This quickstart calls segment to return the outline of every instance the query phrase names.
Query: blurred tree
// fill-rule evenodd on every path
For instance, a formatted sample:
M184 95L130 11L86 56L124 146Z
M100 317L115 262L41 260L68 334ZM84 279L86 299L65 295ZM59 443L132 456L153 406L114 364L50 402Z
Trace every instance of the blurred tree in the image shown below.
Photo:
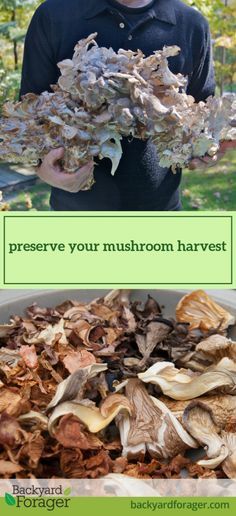
M24 37L25 37L26 27L28 20L28 15L36 6L39 2L36 0L0 0L0 10L1 14L0 23L0 35L5 38L12 43L13 59L14 64L14 68L17 69L19 65L19 59L18 44L23 41Z
M201 11L208 20L210 25L213 41L213 46L215 63L216 79L220 94L228 90L232 91L235 90L236 74L236 0L185 0L186 3Z
M16 99L18 94L21 70L24 37L30 20L33 13L40 1L41 0L0 0L0 84L0 106L9 98Z
M23 44L26 31L31 18L36 8L44 0L0 0L0 107L7 98L16 99L18 95L23 49ZM236 61L235 57L236 29L236 0L183 0L188 4L200 10L209 21L212 34L217 84L219 92L236 90Z

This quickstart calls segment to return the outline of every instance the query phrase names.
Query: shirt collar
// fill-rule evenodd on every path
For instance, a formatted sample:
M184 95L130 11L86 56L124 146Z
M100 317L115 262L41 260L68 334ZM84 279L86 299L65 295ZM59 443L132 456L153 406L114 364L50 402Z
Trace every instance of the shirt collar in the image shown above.
M176 25L176 16L174 6L172 0L156 0L155 4L150 8L150 12L152 13L153 17L161 21L174 25ZM109 8L109 3L105 0L89 0L89 6L86 10L84 14L86 19L94 18L99 14L105 11Z

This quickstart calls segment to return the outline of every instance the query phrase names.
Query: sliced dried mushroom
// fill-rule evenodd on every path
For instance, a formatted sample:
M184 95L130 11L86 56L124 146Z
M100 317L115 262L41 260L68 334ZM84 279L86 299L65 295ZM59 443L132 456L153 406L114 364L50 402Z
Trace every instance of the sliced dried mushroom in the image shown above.
M214 334L202 340L195 346L195 350L188 352L177 361L177 365L196 371L203 372L205 369L213 364L217 364L223 357L227 357L231 359L236 362L236 343L229 339L223 335L219 334Z
M220 429L217 427L212 410L208 407L200 402L192 401L186 408L183 414L183 423L190 434L202 445L203 445L206 451L208 459L198 461L199 465L210 469L214 469L222 463L228 455L229 451L219 435L218 436Z
M38 359L35 347L34 345L29 346L27 345L22 345L19 350L19 353L22 358L24 361L27 367L31 368L29 369L34 369L38 367Z
M8 413L10 415L14 416L18 415L21 411L22 399L20 393L13 388L1 387L0 390L0 413L4 412L4 411Z
M236 396L231 395L227 394L212 394L208 393L208 395L193 399L196 402L201 402L205 406L207 411L208 407L212 412L217 426L222 430L231 423L231 422L236 410ZM185 400L177 401L170 398L166 396L161 396L160 400L164 402L167 406L181 422L184 411L189 404L189 400Z
M18 417L18 421L22 424L20 425L28 427L40 428L44 430L47 430L48 424L48 417L43 414L39 412L34 411L30 411L30 412L23 414Z
M222 335L215 334L200 342L196 347L196 354L200 353L202 355L206 357L213 362L217 363L224 357L228 357L236 362L236 343Z
M198 447L196 443L166 406L161 402L148 394L143 384L137 379L132 379L127 382L125 390L126 394L131 406L132 412L120 414L116 417L116 422L119 429L123 448L123 455L129 458L144 458L147 450L151 456L165 458L172 457L188 448L193 448Z
M198 290L185 295L178 303L176 309L176 317L179 322L189 323L190 330L198 328L201 330L206 331L213 329L218 330L224 330L235 323L235 317L215 302L207 293L202 290Z
M26 434L20 426L16 419L11 416L5 412L0 415L0 444L6 446L13 447L17 446L23 442L24 442Z
M161 322L150 322L147 326L145 335L141 334L136 334L136 340L138 348L143 357L139 365L142 367L145 365L152 352L153 352L157 345L161 343L167 336L171 330L170 326Z
M213 390L217 389L222 392L229 393L236 393L236 364L233 362L225 358L220 361L216 366L209 367L206 371L201 374L194 373L188 370L175 368L174 364L169 362L158 362L143 373L139 373L138 376L144 383L152 383L158 386L165 395L177 400L189 400L195 398Z
M229 452L228 455L222 464L222 468L227 477L232 479L236 479L236 433L225 432L223 431L221 435L223 443L224 443L227 448Z
M96 359L93 354L87 351L82 349L83 350L75 351L71 350L63 359L63 362L66 368L71 374L77 371L78 369L83 368L96 363Z
M88 380L92 378L103 371L107 370L107 364L100 364L96 363L86 367L79 369L59 384L55 395L52 399L47 408L47 412L58 405L58 404L69 400L82 399L83 397L84 388Z
M110 306L110 308L118 308L124 305L125 306L129 306L130 302L130 296L131 290L125 289L115 289L117 290L112 290L107 294L106 295L103 300L105 305Z
M63 446L67 448L77 448L81 450L89 450L98 449L102 448L103 444L101 440L96 436L87 431L86 429L76 416L68 414L63 416L60 420L58 426L54 430L53 437Z
M15 329L16 325L17 324L14 323L10 324L1 324L0 327L0 338L4 338L11 334L14 329Z
M21 359L22 359L21 355L18 350L13 350L3 347L1 347L0 350L0 364L2 363L12 367L16 366Z
M11 478L11 476L22 471L23 469L23 467L18 464L12 462L8 460L0 459L0 475L3 475L1 476Z
M92 433L96 433L107 427L120 412L131 413L131 408L129 402L125 396L116 394L111 394L108 399L104 401L100 408L95 406L91 407L86 405L74 402L66 402L62 403L55 408L49 420L48 429L51 435L54 434L56 425L59 419L66 414L72 414L78 418L88 429Z
M62 318L58 323L54 325L48 324L46 328L40 331L35 331L28 335L26 334L23 335L24 341L29 344L33 344L42 343L53 346L57 342L63 345L67 345L68 343L64 327L64 321Z
M118 290L89 302L67 301L54 308L39 307L35 304L28 309L26 318L13 315L1 338L0 359L0 468L4 477L31 478L55 478L59 476L75 478L95 478L116 471L138 478L180 478L183 467L187 476L197 478L235 478L236 376L235 343L226 336L231 333L218 324L217 328L205 329L199 326L191 329L189 322L180 322L164 317L157 302L149 297L146 303L129 302L129 291ZM205 446L207 453L200 465L184 456L187 449ZM104 107L98 117L99 125L111 115ZM82 93L93 102L98 101L95 94L85 88ZM113 86L120 87L121 77L110 76ZM128 99L118 106L132 111ZM182 416L188 412L189 430L185 425ZM80 63L86 76L88 63ZM125 50L122 59L133 59ZM176 80L166 72L166 81ZM79 110L78 115L81 121L86 114ZM199 449L196 456L203 457L204 450ZM135 98L137 85L135 81L132 92ZM142 79L148 79L148 69ZM194 407L188 402L194 398ZM121 116L128 117L128 111Z
M135 367L140 366L140 364L141 360L137 358L133 357L128 357L123 359L123 363L125 367L131 367L131 368Z

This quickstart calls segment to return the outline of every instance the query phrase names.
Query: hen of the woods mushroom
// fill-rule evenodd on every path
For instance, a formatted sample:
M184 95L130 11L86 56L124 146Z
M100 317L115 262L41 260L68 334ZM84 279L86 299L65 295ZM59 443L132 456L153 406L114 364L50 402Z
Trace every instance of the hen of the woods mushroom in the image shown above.
M92 34L87 38L80 41L76 46L72 59L67 59L58 64L61 73L57 85L52 86L53 93L45 92L38 96L30 93L24 96L22 102L5 104L0 122L0 160L37 164L51 149L61 146L65 148L63 167L68 172L74 172L78 167L95 158L109 158L112 162L111 174L115 173L122 155L121 137L145 139L151 138L157 149L162 167L171 167L173 172L177 166L185 166L192 158L204 156L207 152L210 156L216 155L221 140L236 140L236 95L232 94L221 98L208 98L206 102L195 103L194 98L186 94L187 80L182 74L173 75L168 66L168 58L176 56L180 51L178 46L164 47L162 51L157 51L148 58L140 51L136 52L120 49L116 54L112 49L98 47L94 39L97 34ZM93 175L85 179L81 189L89 189L93 182Z
M201 290L185 295L176 306L176 319L164 317L158 302L149 295L145 304L129 301L129 291L117 290L91 302L67 301L54 308L42 308L34 304L28 308L26 317L12 316L9 323L0 325L0 476L4 478L95 478L115 473L141 478L179 478L183 475L196 478L236 478L236 343L230 337L235 325L235 317Z

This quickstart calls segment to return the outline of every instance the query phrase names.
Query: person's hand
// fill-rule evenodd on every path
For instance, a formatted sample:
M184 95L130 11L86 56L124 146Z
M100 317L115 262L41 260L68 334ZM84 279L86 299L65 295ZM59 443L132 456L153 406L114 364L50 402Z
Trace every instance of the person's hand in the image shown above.
M221 142L219 150L215 156L211 157L207 155L201 158L195 158L191 160L188 166L189 169L192 170L200 168L201 169L211 167L215 165L218 161L224 157L226 151L230 149L236 148L236 142L235 140L233 141L223 141Z
M94 166L94 162L90 161L85 165L81 167L74 173L67 173L63 171L60 165L59 161L63 158L64 154L64 148L60 147L60 148L51 150L45 157L42 162L40 166L36 169L36 173L38 177L51 186L64 190L71 193L76 193L85 187L91 177L93 170Z

